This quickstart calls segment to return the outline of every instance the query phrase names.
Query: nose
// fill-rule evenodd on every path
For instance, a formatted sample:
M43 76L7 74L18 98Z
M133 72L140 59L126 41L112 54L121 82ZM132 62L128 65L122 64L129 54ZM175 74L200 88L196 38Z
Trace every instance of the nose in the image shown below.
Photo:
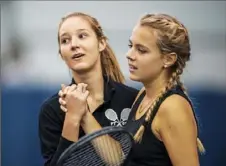
M72 37L71 42L71 50L73 51L77 48L79 48L79 41L75 38L77 37Z
M128 50L128 51L126 55L126 58L131 61L134 61L135 60L135 56L132 52L132 49Z

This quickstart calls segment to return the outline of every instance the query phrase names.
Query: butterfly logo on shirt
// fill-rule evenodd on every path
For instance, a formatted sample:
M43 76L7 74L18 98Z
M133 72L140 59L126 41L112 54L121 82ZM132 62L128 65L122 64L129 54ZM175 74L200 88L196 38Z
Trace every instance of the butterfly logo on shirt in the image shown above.
M105 111L105 115L107 119L111 121L111 126L114 126L121 127L125 125L128 119L131 109L129 108L124 108L121 113L120 115L120 119L118 116L116 112L112 109L108 109Z

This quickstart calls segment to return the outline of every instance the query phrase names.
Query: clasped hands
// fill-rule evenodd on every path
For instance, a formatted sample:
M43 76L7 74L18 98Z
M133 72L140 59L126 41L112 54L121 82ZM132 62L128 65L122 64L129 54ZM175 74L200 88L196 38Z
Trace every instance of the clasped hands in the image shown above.
M66 86L63 84L61 85L61 89L58 94L59 96L59 101L61 110L68 114L70 114L80 119L81 120L83 116L84 116L88 109L86 108L88 107L87 100L89 93L90 92L86 89L88 84L80 83L76 85L74 84L70 86Z

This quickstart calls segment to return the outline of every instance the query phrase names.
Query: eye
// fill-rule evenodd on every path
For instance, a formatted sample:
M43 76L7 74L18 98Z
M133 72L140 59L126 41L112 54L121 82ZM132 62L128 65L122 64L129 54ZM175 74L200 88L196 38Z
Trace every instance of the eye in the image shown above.
M70 39L68 38L62 38L61 41L62 44L66 44L69 43Z
M128 47L131 48L133 47L132 41L130 39L129 42Z
M131 43L127 45L129 46L127 47L132 48L132 44Z
M87 33L82 33L77 36L81 39L87 38L86 37L89 35Z
M137 50L140 54L144 54L148 52L144 49L139 47L138 46Z

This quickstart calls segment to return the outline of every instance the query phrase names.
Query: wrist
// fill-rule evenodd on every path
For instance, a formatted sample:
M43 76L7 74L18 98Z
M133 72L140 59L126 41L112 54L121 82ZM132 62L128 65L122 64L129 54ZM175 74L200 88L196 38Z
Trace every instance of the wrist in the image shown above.
M61 136L70 141L73 141L74 142L78 140L78 134L80 126L80 123L81 119L76 116L71 115L67 113L66 112L63 128Z
M78 123L78 125L81 121L82 119L83 118L77 115L75 115L69 112L68 111L65 115L65 121L69 122L70 123L76 123L74 124Z
M81 120L81 125L83 125L89 122L90 117L92 114L88 111L86 111L86 112Z

